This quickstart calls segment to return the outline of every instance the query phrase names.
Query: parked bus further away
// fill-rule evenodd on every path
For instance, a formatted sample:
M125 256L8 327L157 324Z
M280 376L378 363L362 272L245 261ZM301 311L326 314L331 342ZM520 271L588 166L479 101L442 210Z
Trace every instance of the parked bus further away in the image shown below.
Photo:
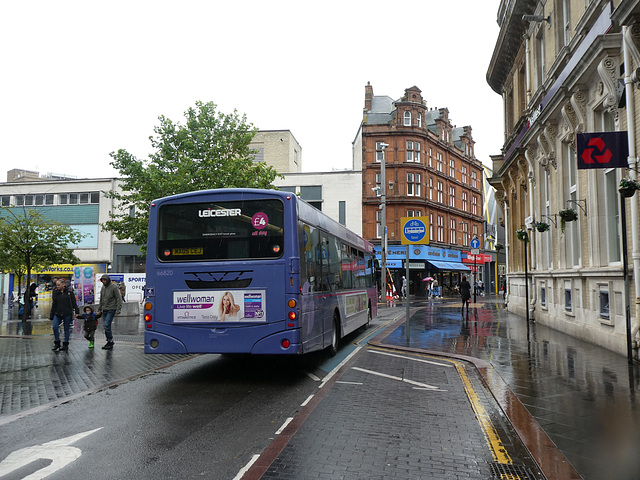
M340 338L369 323L377 314L373 245L291 193L272 190L246 189L219 189L187 193L159 199L151 203L147 251L147 284L145 288L145 353L214 353L301 354L327 348L335 354Z

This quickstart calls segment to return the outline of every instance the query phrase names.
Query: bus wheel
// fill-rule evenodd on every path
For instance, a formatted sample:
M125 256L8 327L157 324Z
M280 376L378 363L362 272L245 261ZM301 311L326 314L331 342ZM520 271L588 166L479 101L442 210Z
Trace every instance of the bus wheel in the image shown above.
M330 355L334 357L337 353L339 340L339 318L337 313L334 313L333 324L331 335L331 343L328 349Z

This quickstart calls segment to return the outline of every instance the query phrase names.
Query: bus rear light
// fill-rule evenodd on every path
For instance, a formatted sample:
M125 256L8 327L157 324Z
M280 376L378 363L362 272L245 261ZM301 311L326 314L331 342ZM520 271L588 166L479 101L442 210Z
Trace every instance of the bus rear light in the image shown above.
M278 245L273 245L272 247L272 251L277 254L278 253L280 252L281 247Z
M152 324L151 323L147 323L146 326L147 329L151 329L152 328Z
M288 323L287 326L292 328L295 327L296 324L292 322L293 323Z
M290 299L288 302L289 309L290 308L295 308L295 307L297 303L295 299Z
M148 323L149 322L151 321L152 317L152 315L148 313L144 315L144 321Z
M163 254L166 258L167 257L171 255L171 251L168 249L166 250L164 250Z
M153 304L150 302L146 302L144 305L144 309L147 311L151 310L153 308Z
M296 312L292 312L294 311L290 312L289 312L288 316L289 320L294 320L298 317L297 316Z
M290 347L290 341L286 339L283 339L281 343L282 347L286 349Z

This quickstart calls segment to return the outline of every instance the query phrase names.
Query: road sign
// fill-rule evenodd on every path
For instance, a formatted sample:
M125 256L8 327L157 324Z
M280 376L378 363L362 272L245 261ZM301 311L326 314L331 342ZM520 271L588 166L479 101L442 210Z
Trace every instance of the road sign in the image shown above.
M429 244L428 225L428 217L402 217L401 220L401 244L405 245L412 244Z
M478 238L473 238L470 243L470 247L473 249L479 249L480 247L480 242Z

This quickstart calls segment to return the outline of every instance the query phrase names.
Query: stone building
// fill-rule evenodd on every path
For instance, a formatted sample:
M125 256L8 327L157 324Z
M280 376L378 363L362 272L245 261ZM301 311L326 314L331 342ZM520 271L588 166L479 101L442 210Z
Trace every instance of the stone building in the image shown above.
M638 245L638 195L624 201L628 228L624 232L621 226L622 206L617 188L623 177L637 178L636 138L637 80L632 74L640 65L635 15L640 13L639 1L562 0L544 1L526 0L501 0L498 12L499 34L487 75L488 84L503 98L505 138L502 154L494 156L491 183L497 190L497 199L503 207L507 239L508 309L523 315L527 313L537 321L580 338L623 353L631 343L627 330L625 285L623 271L625 256L633 260L629 269L634 274L640 270L640 253ZM631 171L625 168L578 169L577 136L586 132L628 131ZM640 287L636 274L632 276L630 316L637 315ZM572 209L578 219L565 222L559 214ZM529 242L518 240L517 230L525 232ZM627 237L629 246L626 252L623 247L623 236Z

